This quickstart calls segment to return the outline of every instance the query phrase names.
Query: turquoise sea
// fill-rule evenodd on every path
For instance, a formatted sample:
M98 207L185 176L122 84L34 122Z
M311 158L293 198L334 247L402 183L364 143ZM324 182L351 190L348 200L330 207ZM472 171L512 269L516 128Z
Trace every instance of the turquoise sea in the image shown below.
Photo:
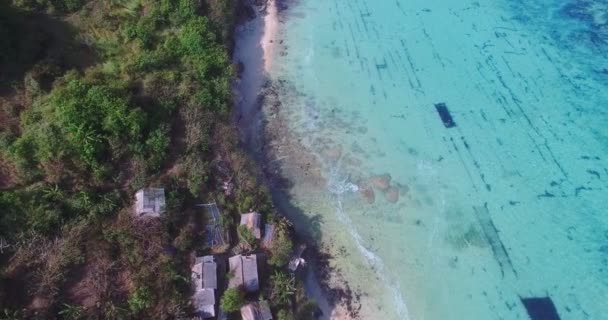
M296 0L281 4L278 43L269 76L276 88L292 139L303 146L301 150L318 160L310 169L322 177L322 185L300 182L289 153L277 159L294 184L289 190L292 204L318 223L316 237L335 254L334 266L340 270L340 277L361 295L361 319L532 319L523 303L528 301L531 314L540 310L551 320L551 303L560 319L608 319L608 2L604 0L497 0L479 1L425 0ZM399 191L399 201L391 203L383 191L369 183L372 176L390 174L392 192ZM364 189L372 186L374 199L362 196Z

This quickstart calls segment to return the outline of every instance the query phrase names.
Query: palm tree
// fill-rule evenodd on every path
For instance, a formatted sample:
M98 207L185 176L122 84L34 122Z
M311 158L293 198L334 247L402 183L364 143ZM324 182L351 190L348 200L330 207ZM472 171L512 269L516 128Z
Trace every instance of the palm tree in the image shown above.
M15 310L4 309L1 315L0 316L0 320L19 320L24 318L21 311Z
M289 230L292 226L292 224L289 220L284 217L279 217L276 222L276 225L277 231L281 231L285 232Z
M295 293L296 289L295 284L295 279L291 276L285 273L279 271L275 271L275 275L271 276L272 287L272 291L271 296L273 301L277 302L279 304L288 304Z
M64 192L55 184L54 186L50 186L44 189L43 191L43 195L45 199L53 201L59 201L63 199L64 197Z
M85 313L86 309L85 307L76 305L72 305L64 303L64 309L59 312L59 316L60 315L64 317L64 319L73 320L78 320L84 318Z

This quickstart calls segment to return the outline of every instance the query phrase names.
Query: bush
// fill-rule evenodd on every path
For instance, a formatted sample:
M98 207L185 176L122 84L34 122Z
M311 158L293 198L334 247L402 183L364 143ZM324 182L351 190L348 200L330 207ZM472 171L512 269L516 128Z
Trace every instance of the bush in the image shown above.
M293 320L295 319L293 313L287 310L281 309L277 314L277 320ZM308 320L308 318L306 319ZM312 319L311 317L310 319Z
M70 320L74 320L83 319L85 315L86 308L82 306L74 305L72 305L64 303L63 305L63 309L57 313L60 315L65 319Z
M237 229L238 234L241 241L241 242L245 244L248 248L253 249L256 247L256 242L257 240L253 234L248 228L246 225L240 225Z
M295 286L295 280L292 276L280 271L275 271L275 274L271 276L271 299L275 305L286 304L290 304L292 298L295 294L296 289Z
M287 265L293 250L293 245L291 240L287 235L286 231L279 230L275 239L274 240L270 249L270 257L268 263L272 265L277 267L281 267Z
M123 152L136 150L142 135L142 129L145 125L145 116L140 110L129 105L128 97L115 89L104 85L93 85L77 79L70 79L66 85L53 93L51 103L55 109L59 127L66 131L68 141L76 151L78 156L92 167L99 167L107 157L111 146L115 154L111 155L113 159L119 158Z
M151 172L155 172L159 170L166 156L169 145L170 144L169 131L166 127L160 127L153 131L149 136L145 143L149 154L146 164L147 164L147 170Z
M246 303L243 290L239 288L228 288L224 293L221 299L220 306L223 311L230 313L234 312L239 311L242 306Z
M152 301L152 297L149 289L145 287L138 287L135 291L128 299L128 304L130 309L132 313L136 315L148 308L151 307Z
M195 198L199 196L203 186L207 181L207 163L200 158L202 157L195 155L188 155L186 161L184 165L186 173L186 181L187 187L191 195Z

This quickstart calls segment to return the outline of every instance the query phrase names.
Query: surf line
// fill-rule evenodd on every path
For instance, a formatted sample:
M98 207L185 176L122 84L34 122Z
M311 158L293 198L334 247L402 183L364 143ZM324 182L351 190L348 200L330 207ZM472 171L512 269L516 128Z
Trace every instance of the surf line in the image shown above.
M382 259L368 249L363 245L363 241L360 235L357 231L349 217L344 213L342 202L342 194L348 191L353 191L357 189L357 186L345 180L343 181L336 181L336 184L332 188L331 184L328 190L336 196L336 214L342 224L346 226L350 236L354 239L358 249L383 283L386 288L388 288L394 299L398 314L404 320L410 320L409 313L405 300L401 292L398 284L393 285L385 275L384 265Z

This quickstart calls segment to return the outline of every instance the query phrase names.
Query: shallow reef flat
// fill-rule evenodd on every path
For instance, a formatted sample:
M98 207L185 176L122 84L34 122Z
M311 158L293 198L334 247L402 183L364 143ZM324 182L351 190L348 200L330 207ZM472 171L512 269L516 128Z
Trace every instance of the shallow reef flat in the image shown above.
M608 110L608 33L604 1L470 1L338 0L324 1L298 0L281 7L273 63L268 75L272 84L272 100L263 109L270 118L280 108L279 135L266 142L277 150L276 171L284 173L289 183L282 185L291 195L292 204L323 223L309 227L332 252L341 277L361 296L361 319L537 319L540 313L563 319L601 319L608 311L603 297L608 297L608 203Z

